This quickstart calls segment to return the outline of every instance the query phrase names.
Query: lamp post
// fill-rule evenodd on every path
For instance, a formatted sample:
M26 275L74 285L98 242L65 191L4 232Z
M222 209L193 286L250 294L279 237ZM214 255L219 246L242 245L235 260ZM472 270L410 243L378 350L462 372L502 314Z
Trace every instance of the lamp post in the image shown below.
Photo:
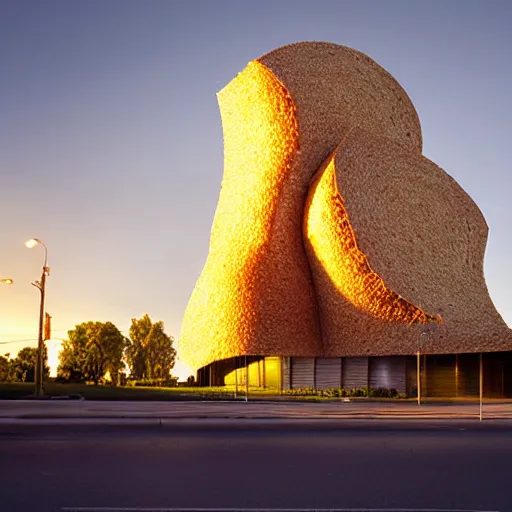
M428 332L422 331L419 335L418 341L417 362L417 401L418 405L421 405L421 356L422 338L425 334L426 335L428 336Z
M50 270L47 265L48 255L48 251L46 246L42 240L36 238L32 238L25 243L27 248L32 248L38 245L43 245L45 252L44 263L42 269L41 279L32 283L31 284L40 290L40 308L37 355L35 373L35 396L44 396L43 385L44 363L43 357L44 351L43 329L44 319L45 290L46 278L49 274Z
M11 285L13 284L13 280L10 278L0 278L0 284L2 283L4 284Z

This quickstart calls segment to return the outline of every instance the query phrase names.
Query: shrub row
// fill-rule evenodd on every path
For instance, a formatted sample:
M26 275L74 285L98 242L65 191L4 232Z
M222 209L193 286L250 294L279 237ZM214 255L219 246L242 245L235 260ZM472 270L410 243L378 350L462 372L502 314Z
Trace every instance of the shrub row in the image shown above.
M161 379L151 379L131 380L127 380L126 385L130 387L177 387L177 378L171 377L173 378Z
M396 389L392 388L391 389L378 387L380 388L359 387L361 388L334 388L326 389L304 388L299 388L284 390L282 394L294 396L314 396L331 398L354 397L368 397L391 398L406 398L407 395L399 393Z

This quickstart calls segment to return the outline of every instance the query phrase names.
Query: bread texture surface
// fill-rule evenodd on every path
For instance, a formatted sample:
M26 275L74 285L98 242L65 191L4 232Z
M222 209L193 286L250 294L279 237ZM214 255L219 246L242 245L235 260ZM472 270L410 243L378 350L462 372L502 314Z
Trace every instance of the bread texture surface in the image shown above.
M443 170L422 155L422 138L419 118L406 92L389 73L362 52L334 44L311 42L284 46L251 63L218 94L224 137L224 174L211 234L208 257L185 311L178 347L180 358L196 370L216 361L243 355L325 357L414 354L421 331L430 333L431 352L448 353L512 350L512 335L489 298L483 274L483 262L488 228L480 210L459 185Z

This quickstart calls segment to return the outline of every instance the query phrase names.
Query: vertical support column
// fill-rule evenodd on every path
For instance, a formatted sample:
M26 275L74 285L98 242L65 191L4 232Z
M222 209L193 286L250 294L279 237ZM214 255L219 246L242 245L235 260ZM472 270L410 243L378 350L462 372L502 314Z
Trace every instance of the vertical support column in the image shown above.
M417 401L418 405L421 405L421 355L419 350L417 353Z
M248 402L249 384L249 367L247 361L247 355L245 355L245 401Z
M460 379L459 358L459 354L455 354L455 393L456 397L459 397L460 393L459 381Z
M291 389L291 357L282 357L281 362L281 391Z
M424 354L423 359L423 382L422 391L423 397L427 397L428 395L428 387L427 372L428 364L427 366L427 361L428 357L427 354Z
M505 396L505 365L503 361L501 363L501 398L504 398Z
M480 353L479 358L479 395L480 399L479 412L479 418L481 422L483 419L483 358L482 353Z
M237 399L238 397L238 356L235 356L235 393L234 398Z

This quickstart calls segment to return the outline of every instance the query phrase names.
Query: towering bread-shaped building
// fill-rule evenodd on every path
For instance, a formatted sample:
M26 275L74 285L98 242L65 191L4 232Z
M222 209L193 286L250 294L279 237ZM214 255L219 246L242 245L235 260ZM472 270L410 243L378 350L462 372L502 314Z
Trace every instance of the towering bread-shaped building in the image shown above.
M224 176L212 230L208 259L193 292L186 311L179 340L179 357L195 369L240 355L319 357L406 355L416 353L419 329L436 328L436 353L453 353L508 350L512 347L512 335L492 304L483 278L483 259L488 228L477 206L450 176L422 155L422 137L418 116L406 93L389 73L361 52L329 43L300 43L280 48L253 62L218 94L224 133Z

